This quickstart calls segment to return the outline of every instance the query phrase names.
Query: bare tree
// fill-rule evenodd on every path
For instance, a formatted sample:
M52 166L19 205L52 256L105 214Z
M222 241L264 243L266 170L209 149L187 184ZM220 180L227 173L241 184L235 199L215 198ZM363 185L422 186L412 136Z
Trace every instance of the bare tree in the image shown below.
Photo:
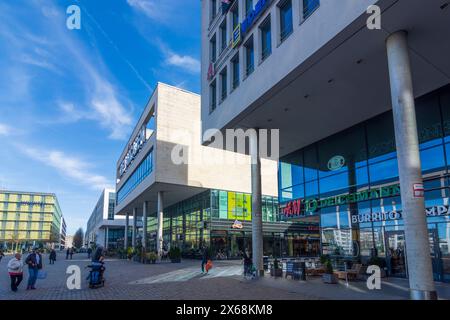
M76 232L73 238L73 246L78 249L80 249L83 245L83 238L84 232L82 228L79 228Z

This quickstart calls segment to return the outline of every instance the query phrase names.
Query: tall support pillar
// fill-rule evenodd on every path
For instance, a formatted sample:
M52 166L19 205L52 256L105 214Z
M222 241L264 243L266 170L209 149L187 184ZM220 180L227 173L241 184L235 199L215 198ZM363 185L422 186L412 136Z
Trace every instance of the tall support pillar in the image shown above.
M128 248L128 238L129 222L129 214L127 211L126 215L125 224L124 241L124 249L127 250Z
M146 201L144 201L143 206L143 219L142 217L143 224L143 228L142 243L143 251L146 252L147 246L147 214L148 202Z
M252 260L258 276L264 276L263 255L263 240L262 217L262 197L261 174L261 160L259 152L259 146L258 131L254 129L250 136L250 144L251 166L251 179L252 201Z
M157 215L157 252L159 257L161 257L161 255L163 247L163 224L164 212L163 214L164 205L163 192L159 190L158 194Z
M132 236L132 247L135 248L136 246L136 235L137 227L136 229L137 217L137 208L134 208L133 211L133 219Z
M104 249L107 250L108 250L108 245L109 229L108 227L105 227L105 244Z
M416 192L423 184L419 147L411 70L407 39L407 33L402 30L389 36L386 41L389 70L394 122L400 182L402 209L404 213L404 218L406 245L406 254L409 277L410 297L414 300L432 300L437 299L433 277L427 223L426 219L424 197Z

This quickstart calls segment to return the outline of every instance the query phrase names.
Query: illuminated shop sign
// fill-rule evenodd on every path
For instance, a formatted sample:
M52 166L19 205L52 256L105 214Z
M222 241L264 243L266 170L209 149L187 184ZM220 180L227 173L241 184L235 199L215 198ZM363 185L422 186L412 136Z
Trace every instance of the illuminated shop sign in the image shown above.
M400 195L400 185L398 184L388 186L372 189L370 189L358 192L321 199L297 199L289 202L281 208L283 213L286 217L301 216L305 214L305 212L314 212L322 208L340 205L343 205L365 201Z
M234 48L239 44L241 40L245 35L253 26L270 5L273 0L259 0L253 9L249 12L247 16L242 23L237 26L233 31L232 47Z
M365 213L352 216L352 224L364 223L369 222L373 222L390 221L403 219L402 211L387 211L389 212ZM450 214L449 206L445 206L436 206L426 209L425 212L427 217L432 217L445 216Z
M329 160L327 166L330 171L336 171L340 169L345 166L345 158L341 156L335 156Z
M146 128L147 127L143 126L134 141L129 145L128 150L126 155L122 161L119 168L119 174L121 178L123 175L131 164L142 148L146 141Z
M241 222L237 220L235 221L234 222L232 226L232 229L243 229L243 225L242 222Z

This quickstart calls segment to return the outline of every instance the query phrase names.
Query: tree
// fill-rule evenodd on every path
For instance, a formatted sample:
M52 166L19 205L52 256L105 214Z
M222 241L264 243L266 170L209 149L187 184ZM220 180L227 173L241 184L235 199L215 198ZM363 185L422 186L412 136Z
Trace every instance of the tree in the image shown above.
M80 249L82 247L83 243L83 238L84 232L82 228L79 228L76 232L73 238L73 246L78 249Z

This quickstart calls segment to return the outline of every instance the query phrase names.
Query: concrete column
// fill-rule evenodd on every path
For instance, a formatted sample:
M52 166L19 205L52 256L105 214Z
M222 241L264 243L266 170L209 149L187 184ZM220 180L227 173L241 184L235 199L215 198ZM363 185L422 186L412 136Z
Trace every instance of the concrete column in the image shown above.
M133 219L132 236L132 247L135 248L136 246L136 233L137 213L137 208L134 208L133 211Z
M252 206L252 259L258 276L264 276L263 257L263 240L262 217L262 197L261 174L261 161L259 153L259 146L258 131L254 131L250 136L251 173Z
M146 244L147 240L147 214L148 202L144 201L143 206L143 229L142 244L144 252L146 252L146 248L147 248Z
M406 256L409 276L410 294L412 300L426 300L437 299L433 278L427 223L426 219L424 198L415 196L413 190L414 184L423 184L420 157L412 79L406 32L400 31L389 36L386 42L389 70L395 133L400 181L402 208L404 215L406 246Z
M124 242L124 249L127 250L128 248L128 238L129 222L129 214L127 211L126 215L125 224Z
M163 192L159 190L158 194L157 215L157 252L160 257L162 252L163 246L163 219L164 215L163 213L164 205Z
M104 249L107 250L108 248L108 243L109 229L107 226L105 229L105 245Z

